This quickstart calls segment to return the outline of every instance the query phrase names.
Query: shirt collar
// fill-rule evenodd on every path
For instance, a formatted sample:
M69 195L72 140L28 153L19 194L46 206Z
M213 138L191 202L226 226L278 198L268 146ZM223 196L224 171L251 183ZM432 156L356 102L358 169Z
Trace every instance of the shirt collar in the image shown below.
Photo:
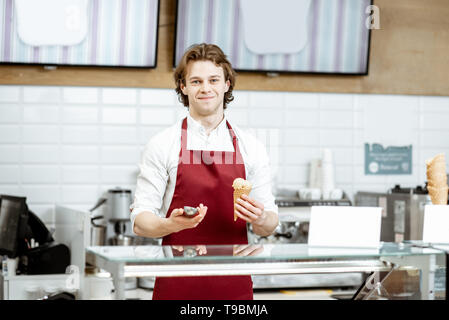
M198 133L202 133L205 134L206 130L201 124L201 123L192 118L190 114L188 114L187 117L187 125L189 130L192 130ZM227 119L226 120L226 115L224 115L223 119L220 123L215 129L210 132L210 135L218 135L222 133L223 131L227 129L226 123Z

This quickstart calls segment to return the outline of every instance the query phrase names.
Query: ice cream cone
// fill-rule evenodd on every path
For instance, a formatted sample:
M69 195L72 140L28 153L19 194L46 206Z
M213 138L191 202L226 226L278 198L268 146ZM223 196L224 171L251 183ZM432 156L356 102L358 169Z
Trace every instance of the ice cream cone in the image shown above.
M426 160L427 187L428 192L430 197L433 204L439 204L446 205L448 198L448 190L446 170L446 165L444 152L430 159Z
M235 210L236 201L242 196L240 195L246 194L248 197L251 191L252 187L252 186L250 182L241 178L236 178L233 182L232 188L233 187L234 189L233 197L234 203L234 210ZM234 211L234 220L235 222L238 218Z
M446 205L448 201L448 187L443 187L435 188L437 187L428 186L427 188L433 205Z
M447 184L447 179L446 175L438 174L439 175L435 175L428 177L428 185L435 187L439 187L443 186Z
M438 162L442 162L445 163L445 157L444 153L440 153L432 158L426 160L426 165L433 165Z

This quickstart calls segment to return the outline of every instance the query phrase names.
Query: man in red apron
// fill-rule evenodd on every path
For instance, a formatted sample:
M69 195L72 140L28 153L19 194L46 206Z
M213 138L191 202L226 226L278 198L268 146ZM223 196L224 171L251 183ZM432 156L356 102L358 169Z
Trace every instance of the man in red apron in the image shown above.
M171 245L177 248L186 245L231 245L248 243L246 223L251 223L256 234L263 235L271 235L278 223L277 212L266 210L262 202L245 195L240 198L234 210L232 183L238 177L246 179L247 173L239 145L239 140L230 124L224 117L224 111L226 104L233 100L232 93L236 75L221 49L214 45L201 44L190 49L185 53L175 73L178 92L185 106L189 108L189 117L181 121L180 136L173 135L174 139L180 139L180 146L175 185L172 198L165 219L147 211L139 213L134 220L134 231L138 236L155 237L163 237L162 245ZM174 300L189 299L226 299L253 300L253 294L251 276L197 276L195 277L165 277L156 279L153 295L153 299L170 299ZM226 139L232 142L232 151L187 150L189 120L192 125L199 122L208 135L221 124ZM183 206L198 206L199 214L191 219L183 215ZM163 159L148 161L164 163ZM137 196L141 191L138 183ZM234 220L234 211L239 219ZM167 144L174 142L166 140Z

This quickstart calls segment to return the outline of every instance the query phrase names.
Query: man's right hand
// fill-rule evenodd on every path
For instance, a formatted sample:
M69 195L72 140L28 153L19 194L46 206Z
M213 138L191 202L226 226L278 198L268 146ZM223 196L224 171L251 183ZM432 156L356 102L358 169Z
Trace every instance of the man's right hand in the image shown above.
M201 204L197 207L199 214L193 217L187 217L183 215L183 208L178 208L173 210L168 218L172 225L176 233L177 232L183 230L197 227L199 223L203 220L206 214L208 207Z

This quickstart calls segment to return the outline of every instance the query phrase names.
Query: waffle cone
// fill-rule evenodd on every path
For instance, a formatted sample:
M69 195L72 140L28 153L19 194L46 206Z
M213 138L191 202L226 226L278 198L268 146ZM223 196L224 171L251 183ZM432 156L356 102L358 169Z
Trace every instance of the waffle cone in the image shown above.
M248 197L252 188L243 188L241 189L235 189L233 194L234 202L234 207L235 209L235 205L238 198L240 198L241 195L246 194ZM234 221L236 221L238 217L237 216L234 212Z
M427 173L430 174L437 174L442 173L443 175L446 171L446 167L445 163L439 163L429 166L427 166Z
M441 187L437 188L430 186L427 187L432 203L432 204L437 205L446 205L448 201L448 186L446 185L445 187Z
M447 176L445 175L437 175L429 177L428 178L428 185L438 188L439 187L445 187L443 186L447 185Z
M444 153L441 153L437 155L436 156L425 161L428 166L430 165L431 166L439 162L445 163L445 157Z

